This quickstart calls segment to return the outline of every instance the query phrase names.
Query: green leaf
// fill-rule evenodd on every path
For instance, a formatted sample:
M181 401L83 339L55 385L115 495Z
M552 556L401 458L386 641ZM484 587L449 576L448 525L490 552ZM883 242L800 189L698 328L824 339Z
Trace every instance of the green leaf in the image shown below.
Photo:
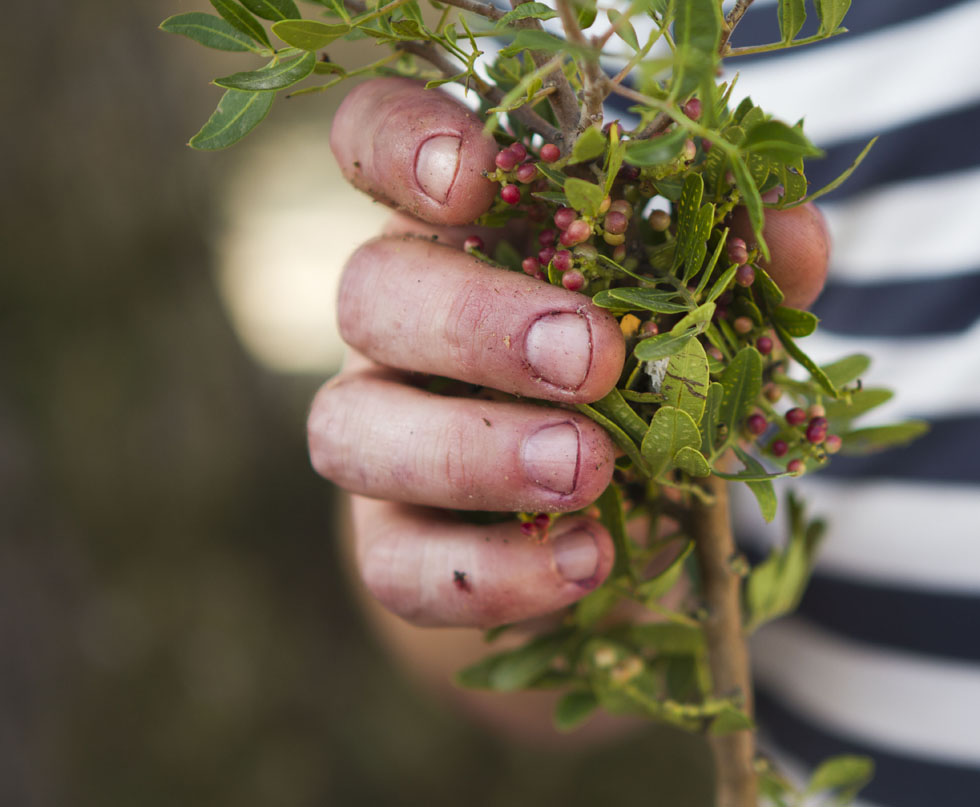
M517 691L531 686L548 671L554 659L563 652L568 638L566 630L536 638L518 649L492 655L458 672L455 677L456 683L461 687L488 689L505 692Z
M655 651L659 655L697 655L703 652L705 648L704 635L700 628L690 625L666 622L634 624L629 625L628 634L630 642Z
M876 427L870 427L847 432L840 435L842 439L841 453L847 455L866 455L904 445L920 437L929 431L929 424L923 421L910 420L902 423Z
M593 403L593 407L607 417L615 422L638 443L642 441L647 429L647 424L633 409L625 400L618 389L614 388L603 398Z
M704 456L695 448L685 446L680 449L674 457L672 461L673 465L691 476L698 477L706 477L712 474L712 470Z
M682 348L671 356L666 371L661 389L667 404L687 412L696 423L700 422L706 404L709 381L708 364L706 355L703 347L698 339L689 339Z
M594 712L598 706L598 701L595 695L590 691L574 691L564 694L556 705L554 715L554 724L559 731L566 732L573 730L585 722Z
M761 355L754 347L746 346L739 351L725 369L720 379L724 392L719 411L719 423L727 428L725 444L731 443L737 435L744 419L755 402L761 390L763 362Z
M607 11L608 20L616 27L616 35L624 41L635 51L639 51L640 47L636 32L628 18L618 11L611 9Z
M346 76L347 74L346 70L340 65L333 62L319 60L315 60L313 73L318 75L327 74L334 74L342 76Z
M604 585L594 590L578 601L575 606L575 620L577 625L584 629L590 629L613 609L621 599L620 594L613 587Z
M821 369L835 387L842 387L854 381L864 374L870 368L871 358L864 354L852 354L829 364L823 365Z
M315 51L342 37L351 30L351 26L344 24L329 24L314 20L285 20L273 24L272 30L280 39L292 46L308 51Z
M675 334L671 332L662 334L643 340L637 344L634 350L634 354L640 361L655 361L671 355L682 349L687 340L693 337L694 330L683 333Z
M694 548L694 541L687 541L682 549L666 568L654 577L636 586L635 591L638 596L648 602L655 602L672 590L680 578L686 560Z
M517 32L511 44L499 51L502 56L513 56L524 50L542 51L548 53L564 53L586 59L591 53L588 49L576 46L559 37L541 30L523 29Z
M753 730L756 726L751 717L731 704L726 704L711 724L710 731L712 735L721 735L744 730Z
M571 152L570 163L577 163L594 159L603 154L608 140L597 126L591 126L586 128L576 141Z
M630 554L626 529L626 520L623 505L622 495L617 485L611 483L596 501L600 511L601 522L607 529L612 537L615 549L615 559L612 574L618 576L629 573L630 569Z
M779 306L771 314L773 321L794 337L804 337L813 333L820 320L810 312Z
M599 208L606 195L603 188L593 183L571 177L565 180L564 191L572 207L588 216L593 217L598 214Z
M613 440L626 454L641 473L649 475L646 462L636 444L617 424L587 404L578 404L574 407L581 413L584 414L608 431Z
M776 159L788 162L802 156L820 156L823 152L811 143L800 130L777 120L766 120L755 125L746 132L746 137L740 146L747 151L772 157Z
M190 139L189 146L199 150L216 150L225 148L235 143L247 134L264 119L271 107L275 96L275 92L254 92L230 89L225 92L216 109L202 129Z
M836 795L838 804L849 804L859 790L870 781L874 773L874 764L872 758L856 755L843 755L828 759L821 764L814 773L807 788L807 794L814 794L830 790Z
M684 446L696 447L700 445L701 437L696 424L689 414L674 407L663 406L655 413L641 447L642 455L649 465L651 477L657 477L667 469L677 452Z
M672 95L676 98L685 98L705 81L713 81L722 28L721 4L715 0L683 0L676 4L674 28L675 54L678 58L672 81Z
M646 140L625 141L625 162L640 167L657 165L668 162L678 155L688 137L686 130L679 128L666 134Z
M557 16L557 12L545 4L534 2L530 2L521 4L516 8L504 15L497 23L498 26L508 25L522 20L529 19L548 20Z
M681 196L675 207L677 228L676 233L676 249L674 258L673 269L679 267L686 258L691 246L693 234L697 225L697 218L701 205L704 188L703 178L697 173L692 173L685 179Z
M700 426L702 435L701 452L706 456L710 457L714 456L714 450L720 407L724 392L723 386L716 381L710 384L704 413L702 417Z
M242 0L243 5L256 15L270 21L275 21L287 19L300 19L301 15L293 0Z
M644 310L656 313L665 313L669 314L686 312L690 310L689 306L683 303L673 302L677 292L673 290L667 291L630 287L619 287L598 292L593 298L594 304L601 307L622 310Z
M263 90L276 90L291 86L310 75L313 71L317 61L316 53L305 53L302 57L288 62L284 62L253 71L237 73L222 78L216 79L214 83L225 88L256 91Z
M766 522L772 522L776 515L778 503L774 488L770 480L766 479L761 481L745 482L756 498L762 516ZM760 476L767 475L766 469L750 455L735 445L735 453L748 472Z
M727 288L731 284L738 269L738 264L733 264L720 275L707 294L706 301L711 302L715 301Z
M777 323L774 323L776 332L785 350L799 363L811 373L811 378L820 385L823 390L833 398L838 398L840 393L829 377L807 354L798 347L790 334Z
M816 9L820 23L819 34L829 35L835 32L840 26L851 4L851 0L815 0Z
M752 285L757 296L768 310L772 310L782 303L784 299L783 293L765 270L757 265L754 265L756 276L756 282Z
M783 43L789 43L794 39L802 28L806 18L805 0L779 0L778 13L779 25Z
M828 401L825 406L827 418L832 419L851 420L891 400L894 394L891 390L883 388L865 388L850 393L849 400L842 398L835 401Z
M852 164L835 179L819 190L801 199L792 206L796 206L821 197L831 192L841 185L854 171L860 164L877 141L877 136L866 145Z
M748 168L743 160L739 157L735 157L732 162L732 166L738 188L742 196L743 203L747 210L754 235L767 261L770 257L767 245L763 237L762 230L764 222L764 211L761 196Z
M684 333L692 329L695 334L700 333L704 331L710 323L715 311L716 307L715 303L709 302L703 304L692 310L674 324L671 329L670 333L675 335Z
M702 268L707 250L707 240L710 235L714 220L715 208L714 204L706 204L698 211L693 230L689 235L684 258L685 268L682 280L685 284Z
M271 43L265 30L255 17L244 8L233 0L210 0L211 4L228 23L251 38L271 49Z
M160 29L166 32L183 35L206 47L228 51L246 51L254 49L251 38L244 35L221 18L201 12L190 12L169 17L160 24Z

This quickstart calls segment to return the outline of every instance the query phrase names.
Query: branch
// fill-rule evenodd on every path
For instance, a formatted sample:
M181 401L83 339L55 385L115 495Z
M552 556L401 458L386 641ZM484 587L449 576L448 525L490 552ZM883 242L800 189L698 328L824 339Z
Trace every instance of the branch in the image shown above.
M736 27L753 1L754 0L737 0L735 5L726 17L724 21L722 37L719 47L719 53L723 55L728 54L728 43Z
M474 0L441 0L444 4L452 6L468 12L482 16L493 21L497 21L503 17L505 13L494 6Z
M563 134L562 141L564 145L570 146L579 120L579 103L576 94L563 70L551 71L544 83L545 87L554 87L555 91L548 99ZM540 21L532 18L515 22L516 27L543 31ZM530 51L531 57L535 64L539 68L550 60L549 54L539 51ZM511 0L511 4L514 9L528 0Z
M708 506L696 500L692 503L695 546L700 569L707 615L703 622L714 696L720 698L741 696L744 711L752 716L752 694L748 655L741 608L741 579L730 563L737 553L732 533L726 482L713 475L702 484L715 498L715 505ZM750 728L710 738L715 760L717 783L717 807L757 807L757 785L754 767L754 734Z
M595 54L595 59L584 59L583 69L584 77L583 104L577 128L579 132L593 124L600 124L603 118L602 105L605 98L605 78L598 60L598 54ZM592 46L582 32L578 24L575 12L568 0L557 0L557 7L567 39L573 44L589 50Z

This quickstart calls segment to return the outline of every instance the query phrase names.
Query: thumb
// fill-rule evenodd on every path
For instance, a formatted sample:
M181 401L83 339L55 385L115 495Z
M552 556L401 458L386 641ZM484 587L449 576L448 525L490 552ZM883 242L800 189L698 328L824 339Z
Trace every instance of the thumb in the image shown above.
M482 175L483 171L493 169L497 147L492 137L482 135L482 123L476 115L448 96L438 91L424 89L422 83L402 78L383 78L361 84L346 96L336 115L330 138L331 147L345 177L355 186L383 202L430 223L440 225L458 225L470 222L484 212L493 201L497 187Z

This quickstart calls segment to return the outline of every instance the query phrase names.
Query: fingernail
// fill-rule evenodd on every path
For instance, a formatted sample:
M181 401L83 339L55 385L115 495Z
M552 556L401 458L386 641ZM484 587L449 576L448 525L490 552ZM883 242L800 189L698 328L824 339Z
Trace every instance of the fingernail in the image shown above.
M527 478L532 482L551 491L562 494L570 494L575 488L579 459L579 438L577 429L569 422L543 427L525 439L522 449L522 463Z
M441 204L446 202L458 169L461 138L455 135L439 135L430 138L423 143L417 152L415 164L415 172L416 180L424 192L435 201Z
M577 389L584 382L591 363L592 353L591 331L586 317L575 313L555 313L539 318L529 329L525 338L525 357L534 373L542 379L556 386L572 390Z
M582 528L562 535L555 539L553 546L553 554L558 572L565 579L572 582L578 582L590 578L595 575L599 559L599 552L593 536Z

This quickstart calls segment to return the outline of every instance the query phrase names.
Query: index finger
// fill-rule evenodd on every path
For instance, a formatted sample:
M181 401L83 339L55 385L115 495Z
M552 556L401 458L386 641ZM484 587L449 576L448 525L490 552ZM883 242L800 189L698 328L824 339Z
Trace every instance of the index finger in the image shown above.
M377 199L425 221L439 225L458 225L468 223L487 210L494 198L496 186L482 175L484 170L493 170L497 147L492 137L483 135L481 121L475 114L442 92L425 89L422 83L402 78L383 78L361 84L346 97L338 110L331 130L330 145L345 177L354 185Z

